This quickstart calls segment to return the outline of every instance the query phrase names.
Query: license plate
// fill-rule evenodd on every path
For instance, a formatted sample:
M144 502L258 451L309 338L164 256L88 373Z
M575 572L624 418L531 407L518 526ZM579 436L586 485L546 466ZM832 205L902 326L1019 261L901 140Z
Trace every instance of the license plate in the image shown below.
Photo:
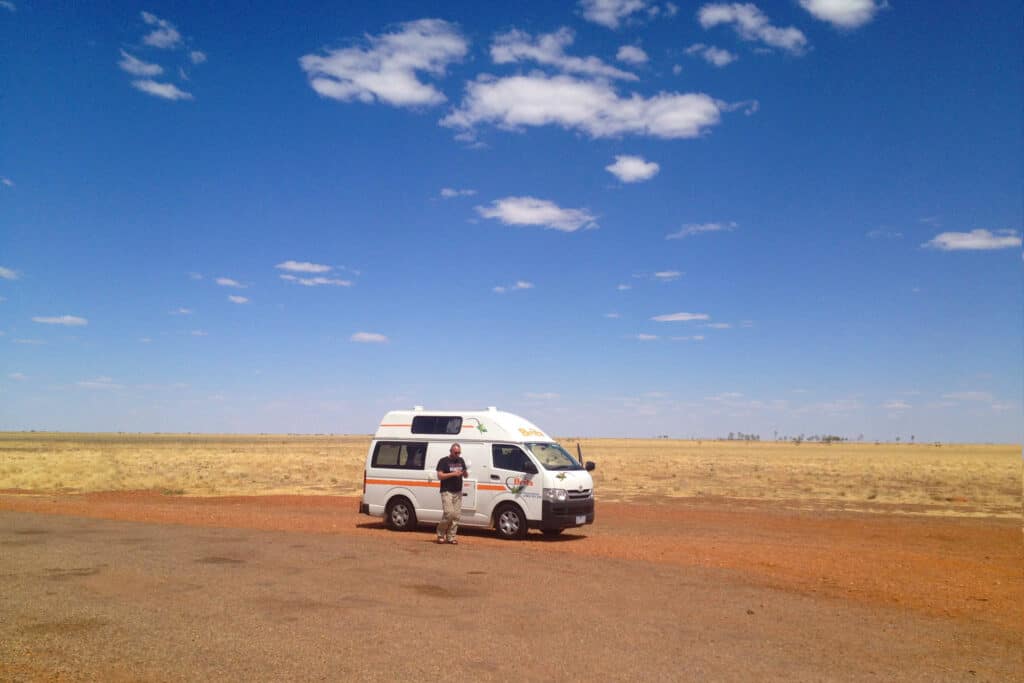
M576 524L580 524L581 525L586 523L586 515L577 515L576 518Z

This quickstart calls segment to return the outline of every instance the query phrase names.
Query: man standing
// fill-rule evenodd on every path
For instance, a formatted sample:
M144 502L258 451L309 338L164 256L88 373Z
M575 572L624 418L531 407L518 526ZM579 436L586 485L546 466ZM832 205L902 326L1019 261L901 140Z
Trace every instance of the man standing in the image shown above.
M468 475L468 469L465 462L461 457L461 444L455 443L450 448L449 455L439 460L437 467L437 473L440 484L443 515L441 522L437 525L437 543L444 543L457 544L456 535L461 512L463 481Z

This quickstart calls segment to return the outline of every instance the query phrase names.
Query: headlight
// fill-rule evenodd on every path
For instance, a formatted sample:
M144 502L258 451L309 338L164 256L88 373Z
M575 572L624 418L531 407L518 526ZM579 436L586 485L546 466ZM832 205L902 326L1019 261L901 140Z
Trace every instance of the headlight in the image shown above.
M545 488L543 491L544 498L551 501L560 502L564 502L567 498L567 492L563 489L557 489Z

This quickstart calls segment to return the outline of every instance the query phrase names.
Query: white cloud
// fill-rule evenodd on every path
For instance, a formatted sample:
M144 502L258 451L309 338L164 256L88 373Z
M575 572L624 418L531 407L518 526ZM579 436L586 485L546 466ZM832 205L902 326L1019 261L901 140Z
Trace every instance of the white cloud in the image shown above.
M173 24L150 13L143 11L141 14L143 21L148 25L157 27L143 38L144 43L153 47L164 49L168 49L175 48L181 41L181 35Z
M611 312L604 314L604 317L610 319L617 319L622 318L620 314L616 312Z
M8 375L9 379L16 381L20 381L19 382L27 380L29 378L24 374L19 372L15 372Z
M690 336L675 336L671 337L671 340L676 341L702 341L705 339L704 335L694 335Z
M192 336L201 337L209 336L207 332L202 330L193 330L191 333Z
M729 323L708 323L702 326L704 327L714 329L731 329L732 325Z
M571 130L580 130L595 138L614 137L626 134L646 135L666 139L697 137L720 122L722 110L727 106L702 93L660 93L648 98L635 93L627 97L620 97L609 82L582 80L566 75L549 76L539 73L500 78L484 75L469 83L461 105L442 120L441 125L464 130L469 137L474 127L485 122L507 129L519 129L526 126L556 125Z
M332 286L349 287L353 284L350 280L345 280L320 276L309 278L303 278L287 274L283 274L279 277L284 280L308 287L325 286Z
M225 277L219 277L215 279L216 284L222 286L236 288L245 288L245 285L233 279Z
M193 310L188 308L180 307L170 312L171 315L191 315L193 312Z
M194 97L189 93L180 89L176 85L169 83L162 83L149 79L141 80L132 81L132 86L141 91L154 96L173 101L182 100L190 100Z
M230 295L226 298L230 301L237 304L244 304L249 302L249 299L246 297L234 295Z
M682 66L678 64L674 65L673 64L672 70L673 74L678 75L683 71Z
M350 341L361 343L387 343L389 340L387 336L377 333L361 332L357 332L350 337Z
M819 20L826 21L839 28L848 29L857 28L871 21L874 17L878 10L886 6L885 0L878 2L874 0L798 0L801 6Z
M441 189L440 196L444 198L452 198L476 195L477 191L474 189L459 189L446 187Z
M686 54L699 56L709 63L720 68L738 60L738 56L724 49L713 46L709 46L702 43L696 43L685 50Z
M684 322L698 320L709 320L709 315L701 313L676 312L678 313L664 314L652 317L651 320L661 322Z
M962 392L956 392L943 394L942 398L950 400L976 402L992 402L994 398L991 393L979 391L966 391Z
M16 12L17 9L15 3L10 0L0 0L0 6L7 10L11 12Z
M152 343L152 339L148 337L143 337L138 339L138 341L145 344Z
M693 235L711 232L728 231L734 230L738 225L734 222L727 223L686 224L681 229L676 232L668 234L665 239L681 239Z
M310 273L325 273L332 270L332 266L307 262L298 262L293 260L289 260L273 266L277 269L293 272Z
M882 408L889 410L904 410L911 409L912 405L902 400L895 399L893 400L889 400L882 404Z
M660 338L656 335L642 333L634 335L635 340L646 341L652 341Z
M11 280L15 280L19 279L19 273L12 269L6 267L0 266L0 279Z
M647 161L640 156L626 155L617 155L613 164L604 168L625 183L632 183L647 180L655 176L660 170L659 164Z
M69 326L84 326L88 324L88 320L81 317L69 315L47 317L41 316L33 317L32 319L35 323Z
M620 284L615 288L619 291L627 291L632 289L632 286L628 284Z
M562 208L550 201L529 197L508 197L491 202L489 207L477 206L476 210L482 217L496 219L507 225L537 226L567 232L573 232L582 228L597 227L596 217L584 209L574 209Z
M46 345L48 342L41 340L20 338L12 339L12 342L17 344L32 345Z
M367 48L352 47L325 51L325 55L309 54L300 58L300 66L307 75L311 87L321 96L342 101L358 100L365 103L380 101L396 106L413 106L438 104L445 101L445 96L433 86L419 81L417 72L438 76L443 75L448 64L462 59L468 51L468 44L455 25L439 19L423 19L401 24L396 32L366 37Z
M561 396L557 393L551 392L536 393L532 392L525 393L525 397L532 400L556 400Z
M113 383L112 378L103 376L87 380L76 382L77 386L82 388L107 390L122 389L123 385Z
M633 80L638 79L635 75L607 64L595 57L584 58L566 55L564 50L574 42L575 34L570 28L563 28L554 33L537 35L534 39L526 32L515 30L496 36L490 50L492 59L497 64L505 64L524 61L533 61L543 65L551 66L567 73L573 73L602 78Z
M666 282L675 280L681 277L683 273L680 271L669 270L671 271L660 271L653 273L652 277L657 281Z
M753 4L730 3L732 4L707 4L699 9L698 18L702 27L708 29L721 24L731 25L742 40L761 42L768 46L782 49L793 54L802 54L808 44L804 34L794 27L780 28L772 25L767 17Z
M641 47L630 45L623 45L617 50L616 59L623 62L636 65L647 63L650 60L647 54Z
M140 76L155 76L159 75L163 72L163 68L159 65L142 61L122 49L120 52L123 58L118 62L118 66L124 71L133 75Z
M983 229L976 229L969 232L943 232L921 246L928 248L933 248L945 251L970 250L990 250L1021 247L1022 239L1020 233L1012 230L998 230L994 232Z
M492 289L493 292L500 294L512 291L518 291L532 289L534 288L534 284L527 281L520 280L510 286L497 286Z
M580 0L579 5L586 20L599 24L611 29L617 29L623 21L633 14L649 8L647 0Z
M189 52L189 58L193 65L197 65L203 63L207 61L207 55L201 51L195 50Z

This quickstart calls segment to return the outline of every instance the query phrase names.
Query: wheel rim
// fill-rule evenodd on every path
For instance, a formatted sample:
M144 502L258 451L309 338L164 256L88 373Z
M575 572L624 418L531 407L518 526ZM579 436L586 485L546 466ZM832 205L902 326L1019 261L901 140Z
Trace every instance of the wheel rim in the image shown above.
M518 514L509 510L505 510L499 517L499 528L503 535L511 536L517 534L520 528L520 520Z
M394 525L399 527L403 527L409 522L409 510L404 504L397 504L392 509L391 518Z

